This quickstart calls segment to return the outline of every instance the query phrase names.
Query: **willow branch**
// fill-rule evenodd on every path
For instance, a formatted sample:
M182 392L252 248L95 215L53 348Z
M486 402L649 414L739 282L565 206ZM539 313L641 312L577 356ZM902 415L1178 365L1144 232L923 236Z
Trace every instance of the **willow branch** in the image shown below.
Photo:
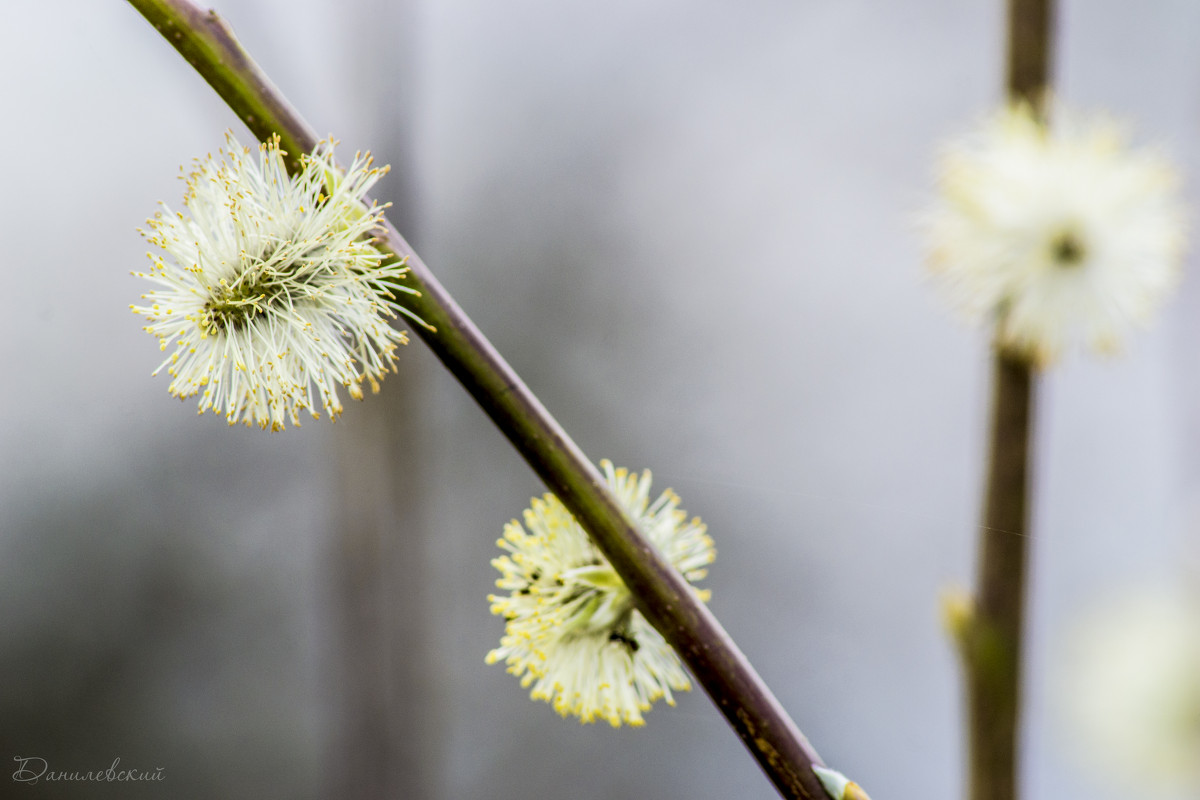
M967 687L970 800L1014 800L1017 796L1017 758L1021 663L1028 536L1028 462L1033 380L1027 360L1001 351L994 355L992 415L986 492L980 534L977 593L973 616L963 633L963 653Z
M1022 654L1028 547L1030 433L1035 383L1029 360L998 345L993 357L993 396L985 497L980 532L977 592L972 619L960 632L967 691L970 800L1014 800L1018 795ZM1009 0L1006 81L1009 98L1024 100L1043 112L1051 59L1052 0Z
M1006 90L1011 99L1026 99L1036 105L1042 105L1049 87L1053 53L1054 0L1008 0L1007 10L1006 65L1005 76Z
M405 304L430 327L415 326L415 331L472 396L554 494L558 496L612 564L633 595L641 612L669 641L716 704L783 797L816 800L826 795L811 767L823 762L726 632L677 571L645 539L606 486L603 477L451 297L399 233L388 223L379 247L394 258L407 258L410 271L404 283L420 293ZM318 141L314 131L287 102L240 45L229 28L213 11L201 10L189 0L129 0L221 96L261 141L276 133L292 157L311 152Z

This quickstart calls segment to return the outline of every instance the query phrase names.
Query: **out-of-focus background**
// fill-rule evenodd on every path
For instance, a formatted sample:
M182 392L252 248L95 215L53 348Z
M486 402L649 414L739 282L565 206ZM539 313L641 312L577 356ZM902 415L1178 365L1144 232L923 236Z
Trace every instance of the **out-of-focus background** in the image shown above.
M940 591L970 581L987 388L985 336L955 322L924 283L914 221L929 194L935 144L994 107L1001 82L1001 2L561 0L226 0L217 6L267 72L319 131L337 134L346 153L369 148L394 167L377 192L427 262L592 458L653 470L657 488L674 487L718 541L711 606L828 762L883 799L958 798L962 782L958 671L937 619ZM643 730L617 730L562 720L484 658L503 628L487 611L496 536L543 487L418 340L378 396L348 406L342 419L275 434L232 427L168 396L156 344L130 312L146 247L134 230L162 200L179 205L179 166L220 146L224 129L249 137L222 103L127 3L8 3L0 27L0 148L8 152L0 208L0 796L38 798L573 798L770 798L774 792L700 690L652 711ZM1040 393L1024 781L1031 798L1119 796L1072 754L1073 732L1056 712L1058 645L1091 605L1130 582L1178 582L1200 553L1200 284L1190 274L1164 314L1114 361L1073 356L1043 381ZM1179 0L1063 2L1055 73L1062 101L1131 118L1139 140L1160 143L1194 184L1200 148L1200 4ZM46 758L53 770L164 769L161 784L14 783L18 757Z

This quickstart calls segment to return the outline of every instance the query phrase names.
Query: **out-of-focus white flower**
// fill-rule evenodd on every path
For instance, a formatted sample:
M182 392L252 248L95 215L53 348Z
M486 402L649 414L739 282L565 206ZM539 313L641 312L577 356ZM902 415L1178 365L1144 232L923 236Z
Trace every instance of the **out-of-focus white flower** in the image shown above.
M513 520L497 544L509 553L492 561L502 576L496 584L509 594L489 597L492 612L507 618L506 631L500 646L487 655L488 664L503 660L526 688L532 685L531 698L549 701L562 716L574 715L587 723L601 717L616 728L625 723L643 725L643 715L660 696L673 706L672 691L689 690L690 682L676 653L637 610L627 587L556 496L547 494L524 512L525 526ZM602 461L607 483L643 534L688 581L702 580L716 552L703 524L678 508L679 498L669 490L650 503L651 473L645 470L640 477ZM708 592L696 591L705 600Z
M1065 710L1071 723L1070 734L1086 761L1109 778L1124 781L1140 789L1141 796L1165 796L1166 792L1188 788L1200 790L1200 602L1194 597L1160 588L1132 595L1090 617L1075 634L1059 680Z
M288 419L297 426L301 409L319 418L316 397L332 419L342 411L336 388L341 385L354 398L362 398L361 382L366 380L375 392L387 368L394 368L396 346L406 342L406 335L387 323L405 310L394 293L413 291L395 284L408 269L400 262L384 264L369 235L380 226L384 207L364 205L364 194L388 168L372 168L370 154L358 154L345 174L333 162L333 141L322 142L311 155L302 156L302 171L289 177L277 139L260 146L257 154L239 145L230 132L226 149L199 161L188 176L184 204L191 216L171 212L165 203L142 234L170 257L152 255L149 273L134 272L158 286L142 297L148 304L130 307L150 322L144 328L159 338L161 349L172 351L154 373L166 368L172 379L168 391L181 399L199 394L199 412L216 408L232 424L240 422L279 431Z
M1121 131L1110 120L1081 120L1059 112L1048 130L1025 104L1014 104L991 118L974 133L947 146L939 165L939 198L925 220L931 264L951 301L970 318L993 317L999 344L1043 364L1053 361L1067 344L1080 339L1099 351L1113 352L1131 323L1144 323L1176 282L1184 244L1184 216L1174 170L1156 153L1127 149Z

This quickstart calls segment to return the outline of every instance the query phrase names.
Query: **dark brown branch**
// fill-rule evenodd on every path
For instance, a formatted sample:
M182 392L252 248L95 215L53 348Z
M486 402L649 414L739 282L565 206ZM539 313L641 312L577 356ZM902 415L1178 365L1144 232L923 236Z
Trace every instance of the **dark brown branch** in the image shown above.
M825 791L810 767L822 761L726 632L685 581L642 536L604 483L604 478L460 308L390 223L380 247L397 257L407 257L410 271L405 283L421 293L405 303L431 327L415 326L415 331L476 400L553 493L557 495L603 551L634 596L641 611L676 649L783 797L825 800ZM129 0L222 96L261 141L276 133L292 158L313 150L316 135L253 62L215 12L202 11L189 0Z
M981 522L976 600L971 618L958 629L967 682L969 800L1014 800L1018 797L1021 685L1028 547L1031 420L1034 402L1035 379L1029 359L996 345L993 370L993 394L985 498ZM1008 0L1006 88L1010 99L1025 101L1044 116L1052 57L1053 0Z
M961 632L967 688L970 800L1013 800L1017 797L1018 739L1026 566L1028 545L1028 468L1033 379L1029 363L1021 357L1000 351L994 355L992 417L986 492L980 532L978 587L973 616Z
M1054 15L1053 0L1009 0L1007 8L1006 91L1011 98L1029 100L1036 106L1043 102L1050 83L1050 73L1053 56L1053 33Z

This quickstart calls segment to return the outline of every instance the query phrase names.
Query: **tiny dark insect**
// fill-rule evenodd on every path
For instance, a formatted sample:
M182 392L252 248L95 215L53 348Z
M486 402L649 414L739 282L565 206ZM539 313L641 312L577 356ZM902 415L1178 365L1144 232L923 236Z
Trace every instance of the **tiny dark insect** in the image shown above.
M637 652L640 646L636 640L618 631L613 631L609 636L609 642L618 642L625 645L631 652Z

